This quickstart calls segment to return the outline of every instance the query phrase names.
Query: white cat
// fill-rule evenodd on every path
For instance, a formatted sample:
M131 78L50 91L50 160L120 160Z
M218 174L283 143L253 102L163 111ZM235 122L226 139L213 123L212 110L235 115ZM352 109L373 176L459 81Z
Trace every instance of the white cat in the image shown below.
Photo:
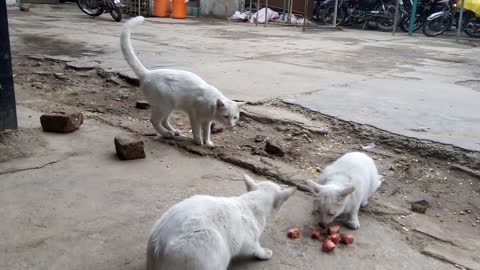
M327 225L340 215L347 215L346 225L352 229L358 229L360 225L358 218L358 212L361 207L365 207L368 203L369 197L374 194L381 184L381 178L373 161L368 155L358 152L352 152L344 155L337 160L331 165L327 166L317 181L307 180L307 183L314 196L314 214L318 215L321 223Z
M270 249L264 248L260 245L259 240L264 229L267 217L280 208L283 203L295 192L295 188L282 188L273 182L267 181L257 183L247 175L243 176L248 192L238 197L217 197L201 195L196 195L177 204L170 208L154 225L147 245L147 270L226 270L232 257L240 256L253 256L264 261L270 259L273 253Z
M143 90L145 97L149 102L151 106L151 122L156 130L164 137L169 138L180 135L179 131L173 128L169 122L169 116L173 110L182 110L188 113L190 120L194 141L198 145L206 144L208 146L214 145L210 139L210 127L212 120L216 120L228 126L234 126L239 118L240 104L227 98L217 89L207 83L195 74L187 71L172 69L163 69L149 70L144 67L135 54L132 47L130 37L130 28L143 23L144 17L138 16L126 22L121 33L121 46L124 57L139 79L141 88Z

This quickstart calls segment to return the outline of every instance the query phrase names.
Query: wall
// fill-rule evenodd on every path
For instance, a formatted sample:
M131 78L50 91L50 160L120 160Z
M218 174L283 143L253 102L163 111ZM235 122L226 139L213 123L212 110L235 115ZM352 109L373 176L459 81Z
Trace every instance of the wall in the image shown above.
M204 16L208 16L225 17L225 0L200 0L200 15ZM235 11L239 10L239 3L245 1L239 0L226 0L228 3L228 16L232 16Z

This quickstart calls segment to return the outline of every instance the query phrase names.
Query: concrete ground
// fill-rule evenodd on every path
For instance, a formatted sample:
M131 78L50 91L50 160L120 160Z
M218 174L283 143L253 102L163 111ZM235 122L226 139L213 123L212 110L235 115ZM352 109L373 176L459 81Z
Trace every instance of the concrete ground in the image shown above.
M22 130L30 130L39 142L31 151L30 157L0 163L0 214L5 221L0 227L0 269L18 270L25 269L73 270L78 269L114 269L137 270L144 269L145 244L149 231L155 220L173 204L195 194L207 194L219 196L234 196L245 192L240 169L212 159L193 157L164 144L145 138L147 153L146 160L119 161L114 154L113 136L125 131L90 119L75 133L62 135L42 133L38 120L40 113L19 105L19 118ZM321 242L309 239L287 240L286 231L295 226L315 225L311 215L311 197L298 191L269 222L262 243L273 250L275 256L269 261L263 262L247 259L234 262L230 269L318 269L319 264L326 269L349 269L354 265L358 270L384 269L453 269L450 265L423 255L404 241L404 235L367 216L361 217L362 229L355 232L355 244L339 249L328 255L320 251Z
M466 148L479 149L479 111L474 102L479 96L478 49L470 44L459 45L450 41L389 35L384 33L350 30L341 32L315 31L301 33L299 28L257 27L213 21L179 21L150 19L133 35L136 51L148 67L174 67L194 71L232 98L251 101L280 99L349 120L370 124L403 134L455 144ZM0 163L0 214L5 222L0 225L0 269L144 269L145 242L152 224L163 212L175 203L194 194L233 196L244 192L240 169L213 159L189 155L173 147L145 138L147 159L122 163L114 156L113 137L124 130L89 118L78 132L65 135L41 133L38 122L39 112L28 108L29 104L45 101L20 95L19 119L23 141L19 143L31 146L26 156ZM263 238L264 245L275 251L272 260L265 262L246 260L235 262L230 269L416 269L455 269L452 265L421 254L405 233L368 215L361 215L362 228L355 232L355 244L328 255L320 252L320 243L309 239L288 240L284 233L291 227L315 223L310 214L311 197L298 191L270 221ZM108 15L93 19L88 18L74 5L33 6L29 12L10 11L9 17L14 55L45 55L55 59L65 60L75 67L93 66L132 76L119 51L118 38L121 24L114 23ZM472 269L477 269L479 261L472 261Z
M173 67L193 71L218 88L231 98L252 101L278 98L326 114L347 120L371 125L400 134L432 140L473 150L480 150L480 110L477 104L480 99L479 40L464 41L459 44L450 39L428 38L419 33L413 38L400 33L395 36L385 33L349 29L345 31L311 30L303 34L300 28L270 27L256 27L246 24L226 23L222 21L175 20L151 18L133 33L133 45L140 58L148 68L163 67ZM133 76L119 50L119 34L122 24L113 22L107 14L94 19L87 18L74 4L57 6L35 6L28 12L11 12L10 21L13 47L17 50L31 54L48 55L56 59L69 60L73 66L97 66L109 71L120 72Z

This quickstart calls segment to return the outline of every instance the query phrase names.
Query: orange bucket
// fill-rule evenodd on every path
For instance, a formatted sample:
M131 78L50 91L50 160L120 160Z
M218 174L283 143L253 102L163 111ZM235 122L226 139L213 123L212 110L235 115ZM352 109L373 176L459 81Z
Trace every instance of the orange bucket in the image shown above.
M155 0L154 3L154 16L159 17L169 17L170 15L170 0Z
M186 17L186 4L185 0L172 0L172 18L177 19L185 19Z

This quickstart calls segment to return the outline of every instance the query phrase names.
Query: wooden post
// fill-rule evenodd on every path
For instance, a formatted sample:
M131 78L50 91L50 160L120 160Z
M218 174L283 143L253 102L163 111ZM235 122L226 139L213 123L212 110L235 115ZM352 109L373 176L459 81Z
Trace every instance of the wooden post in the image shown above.
M16 105L14 91L14 86L12 72L11 56L7 15L6 4L6 0L0 0L0 72L0 130L7 129L17 129L17 124Z

